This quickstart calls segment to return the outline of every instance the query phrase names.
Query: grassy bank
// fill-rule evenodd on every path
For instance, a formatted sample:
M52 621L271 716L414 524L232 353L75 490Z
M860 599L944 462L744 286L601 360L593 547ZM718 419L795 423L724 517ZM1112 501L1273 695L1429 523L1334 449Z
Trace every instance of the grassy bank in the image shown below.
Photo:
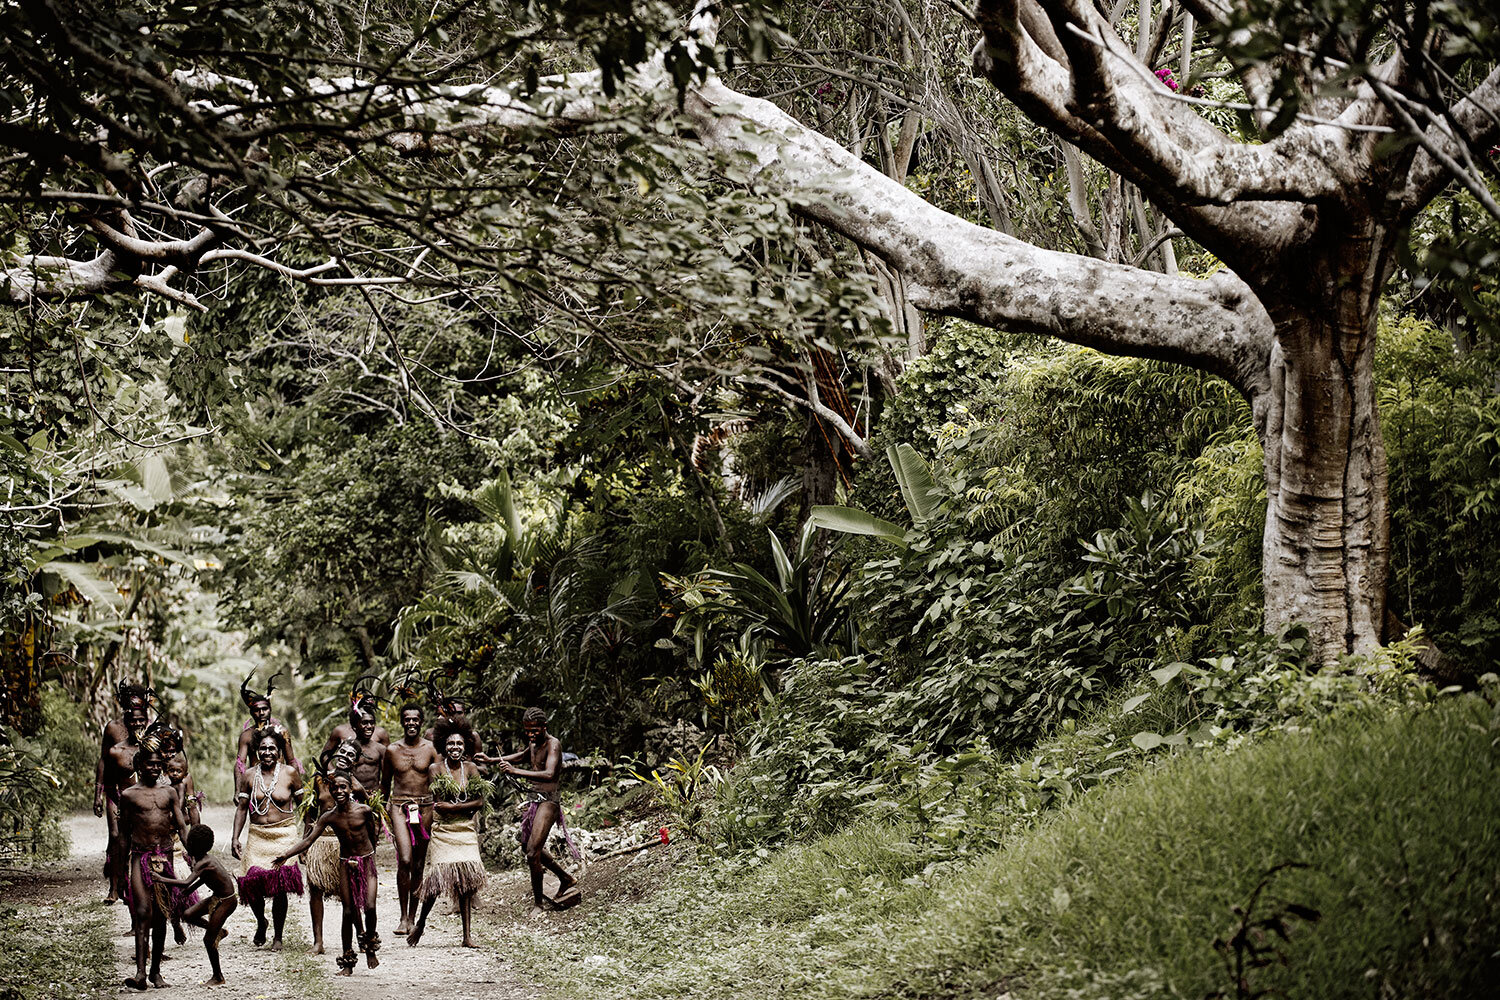
M0 907L0 937L5 946L0 949L0 1000L52 1000L65 996L77 1000L102 1000L119 995L108 912L102 904L44 903Z
M1494 793L1500 782L1500 723L1488 702L1464 696L1417 713L1350 715L1305 734L1283 735L1227 755L1186 757L1088 795L975 862L924 870L900 826L868 825L775 853L728 863L704 858L643 903L615 911L559 940L539 932L524 940L523 961L573 997L767 997L794 990L824 997L925 996L1111 997L1236 995L1237 988L1282 990L1287 996L1477 996L1500 977L1500 808ZM1267 883L1247 917L1238 914L1262 880ZM1230 969L1245 960L1242 985Z

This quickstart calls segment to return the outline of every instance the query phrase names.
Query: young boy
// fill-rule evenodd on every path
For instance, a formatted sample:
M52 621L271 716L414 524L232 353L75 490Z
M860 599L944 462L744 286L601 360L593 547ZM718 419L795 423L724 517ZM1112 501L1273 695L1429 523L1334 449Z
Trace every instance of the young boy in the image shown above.
M378 816L373 809L355 799L356 780L349 771L336 771L331 780L331 790L335 805L320 816L303 839L272 860L275 867L280 867L291 857L302 853L315 843L325 830L332 830L340 844L340 895L343 908L342 936L343 952L337 960L340 976L350 976L357 959L353 944L356 933L370 969L379 965L376 953L381 943L376 928L376 900L377 882L374 861L375 848L379 838Z
M169 878L160 874L155 879L164 885L178 886L186 894L201 885L214 895L189 907L182 915L182 919L195 926L203 928L203 949L208 952L208 967L213 970L213 976L203 981L199 986L224 986L224 972L219 967L219 945L230 933L224 929L224 923L239 905L235 878L223 862L209 853L214 848L214 831L200 822L189 831L185 843L193 868L186 878Z
M120 792L118 818L120 842L129 850L125 886L135 940L136 975L124 982L131 990L144 991L149 985L159 988L168 986L160 974L160 963L168 919L176 903L169 889L159 890L155 885L163 876L172 877L172 832L185 836L188 828L177 793L170 788L157 786L165 764L154 734L148 732L138 748L130 748L137 782Z

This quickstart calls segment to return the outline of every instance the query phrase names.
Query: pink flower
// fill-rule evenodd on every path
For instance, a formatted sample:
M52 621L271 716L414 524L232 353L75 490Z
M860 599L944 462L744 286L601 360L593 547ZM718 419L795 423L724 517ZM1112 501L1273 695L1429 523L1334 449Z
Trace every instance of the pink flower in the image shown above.
M1171 70L1166 68L1155 70L1155 75L1157 79L1170 89L1175 92L1179 90L1179 86Z

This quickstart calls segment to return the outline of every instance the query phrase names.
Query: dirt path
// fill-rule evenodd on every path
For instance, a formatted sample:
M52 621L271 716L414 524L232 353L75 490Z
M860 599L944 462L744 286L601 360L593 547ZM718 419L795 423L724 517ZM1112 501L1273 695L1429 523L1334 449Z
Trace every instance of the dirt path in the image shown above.
M305 899L293 897L287 919L285 950L276 954L253 946L254 915L244 906L227 923L230 934L221 947L221 959L228 984L209 993L216 1000L397 1000L426 994L452 1000L541 1000L545 991L513 970L503 957L503 941L508 921L494 921L487 907L475 916L480 949L459 948L460 926L447 901L440 901L433 911L421 944L414 948L390 932L396 922L395 850L386 843L377 856L380 873L379 897L380 967L369 971L362 960L351 978L335 977L334 950L322 956L309 955L310 925ZM75 899L84 904L102 900L106 887L101 875L105 841L103 820L81 813L66 821L73 848L70 858L42 872L28 895L40 899ZM194 989L209 974L200 931L190 929L187 944L174 945L169 931L162 976L173 986ZM133 939L125 907L116 904L112 909L116 963L120 981L133 972ZM226 845L233 826L233 811L226 807L210 807L203 818L216 832L219 845ZM331 947L338 941L340 909L336 899L326 903L325 934ZM515 877L491 875L492 891ZM121 994L135 995L122 986Z

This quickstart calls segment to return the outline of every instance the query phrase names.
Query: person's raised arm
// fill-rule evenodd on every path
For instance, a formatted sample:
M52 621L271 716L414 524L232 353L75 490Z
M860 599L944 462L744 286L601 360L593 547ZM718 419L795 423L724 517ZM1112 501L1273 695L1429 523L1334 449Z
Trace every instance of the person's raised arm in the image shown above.
M231 854L235 859L240 859L240 837L248 815L249 801L249 776L248 771L237 774L236 781L237 788L236 801L236 810L231 843Z
M555 737L549 737L548 753L543 769L535 771L521 770L508 763L501 767L507 773L515 777L537 782L551 782L556 781L561 769L561 758L560 741Z
M191 773L184 778L183 787L183 798L184 806L190 825L197 825L201 820L201 806Z
M329 810L320 816L302 840L273 859L273 867L281 867L291 857L305 852L318 838L329 823L334 810Z

